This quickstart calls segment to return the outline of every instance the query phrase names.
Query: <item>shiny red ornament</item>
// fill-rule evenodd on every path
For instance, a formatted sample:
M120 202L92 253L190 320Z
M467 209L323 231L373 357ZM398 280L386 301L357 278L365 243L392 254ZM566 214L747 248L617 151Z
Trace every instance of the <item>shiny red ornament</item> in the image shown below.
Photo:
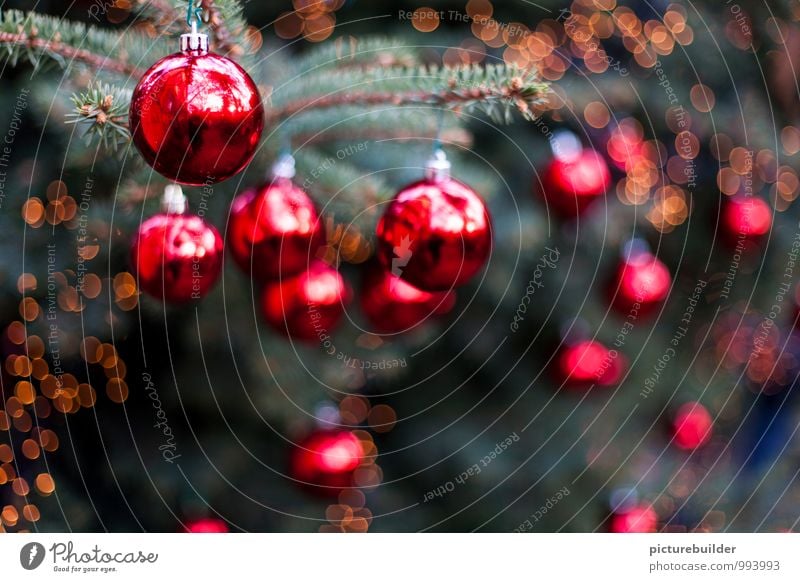
M573 155L553 158L541 176L541 193L555 213L562 218L574 218L583 212L591 203L605 194L611 184L611 175L608 165L601 155L590 149L585 149Z
M371 265L365 275L361 291L361 305L364 313L376 332L384 334L397 334L411 330L420 325L430 318L448 313L454 306L456 299L455 291L428 292L415 287L389 272L380 265Z
M182 51L165 57L154 64L142 77L132 95L129 118L133 142L149 165L162 175L179 183L198 186L220 182L240 172L252 159L258 146L264 123L264 112L258 88L249 75L237 64L228 58L208 52L206 35L183 35Z
M223 257L223 241L217 230L198 215L160 213L146 220L140 227L132 243L131 252L131 263L137 275L137 282L142 291L154 297L170 303L183 303L202 298L213 288L221 273Z
M612 386L618 383L624 375L627 369L627 359L616 350L611 350L601 343L593 340L584 340L562 347L556 362L556 371L557 381L570 388L585 388L592 385L607 386Z
M229 529L227 525L223 520L215 518L203 518L191 521L186 524L185 529L185 533L228 533Z
M341 490L354 486L353 475L364 459L364 450L360 440L352 432L339 430L321 430L313 433L295 446L290 453L289 473L292 479L317 493L325 495L337 495Z
M648 252L640 252L631 255L627 260L623 260L618 270L610 290L613 304L618 312L627 316L639 317L654 311L664 302L668 295L672 282L672 277L666 265L653 255Z
M249 190L236 197L232 203L227 238L227 246L236 263L244 271L260 282L295 275L306 269L315 258L318 250L325 242L324 230L313 203L306 193L287 178L278 178L258 188Z
M467 283L485 264L491 251L492 240L490 216L481 198L473 189L449 176L449 165L442 155L429 162L425 178L402 189L389 204L377 227L378 253L383 265L393 274L421 290L430 291L446 291Z
M724 201L722 211L722 221L721 228L724 241L728 244L734 246L741 240L757 241L768 233L772 226L772 211L767 202L760 198L752 196L735 196Z
M609 529L610 533L656 533L658 524L658 516L651 506L645 505L639 505L631 508L625 511L618 512L613 514L610 520Z
M346 304L350 301L352 294L351 290L337 270L318 260L305 271L294 277L268 283L264 287L262 297L262 311L265 319L272 328L293 339L299 340L324 342L329 340L331 334L343 315Z
M709 412L702 404L695 402L689 402L679 408L672 421L672 431L674 442L679 448L686 450L694 450L707 443L710 439L712 434L713 420Z

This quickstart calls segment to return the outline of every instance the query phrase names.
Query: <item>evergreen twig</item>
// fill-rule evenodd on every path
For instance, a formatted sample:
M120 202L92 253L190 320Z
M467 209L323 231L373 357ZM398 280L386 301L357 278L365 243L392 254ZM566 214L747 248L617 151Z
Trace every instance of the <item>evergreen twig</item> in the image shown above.
M362 71L346 71L333 76L328 71L323 78L302 78L287 91L292 96L271 111L268 120L272 123L310 111L346 106L413 105L422 104L454 109L478 108L498 122L509 122L511 109L515 108L527 118L532 118L531 106L542 100L548 86L539 80L535 72L505 65L458 67L393 67Z
M135 63L147 60L153 47L153 40L137 33L129 32L120 38L119 33L79 23L64 21L50 16L3 9L0 13L0 45L7 50L11 64L15 65L21 57L26 57L37 70L43 63L43 58L48 58L66 69L73 61L84 64L97 70L131 76L139 76L144 73Z
M80 125L88 146L95 137L99 138L100 145L107 149L116 150L121 146L129 142L131 137L127 122L128 114L128 107L131 97L131 91L102 83L88 86L86 91L80 94L73 95L72 101L76 108L75 112L68 114L68 123Z

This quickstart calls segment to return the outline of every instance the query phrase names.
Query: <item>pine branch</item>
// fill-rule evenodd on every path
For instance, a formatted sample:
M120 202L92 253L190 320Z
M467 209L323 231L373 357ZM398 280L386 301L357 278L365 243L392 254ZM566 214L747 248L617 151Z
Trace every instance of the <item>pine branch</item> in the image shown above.
M159 33L168 34L177 34L180 30L185 28L185 14L181 13L173 4L170 0L134 0L134 9L137 13L138 21L147 21L153 24Z
M317 45L300 58L293 72L299 74L303 74L322 70L351 68L358 69L365 69L377 67L411 67L420 62L419 49L407 46L406 42L400 39L377 37L358 39L354 37L342 37L333 42Z
M303 145L368 139L377 140L390 138L431 140L437 135L440 118L437 112L427 107L401 108L381 108L369 110L359 107L343 107L336 110L336 119L332 119L329 110L315 110L303 115L296 116L285 121L278 130L283 135L290 135L293 143L299 147ZM461 145L470 145L471 137L451 115L442 120L442 136L444 140Z
M72 101L77 111L67 115L69 124L78 124L88 145L97 137L101 146L113 151L130 142L131 137L127 122L131 91L106 84L99 84L92 86L90 85L84 93L73 95Z
M459 110L478 109L498 122L509 122L512 108L517 108L527 119L532 117L531 106L541 101L547 90L547 85L540 81L535 71L502 65L451 67L393 67L362 71L345 71L332 75L328 73L303 77L288 87L285 94L280 95L283 104L274 108L268 117L269 122L274 123L309 111L346 106L369 107L383 105L427 105Z
M0 46L6 47L11 65L15 65L25 56L36 69L42 67L44 59L52 60L63 68L69 67L72 62L78 62L100 71L111 72L127 76L139 76L144 73L135 63L148 59L153 45L153 40L134 33L125 34L121 40L118 32L105 30L80 23L65 21L50 16L4 9L0 15Z

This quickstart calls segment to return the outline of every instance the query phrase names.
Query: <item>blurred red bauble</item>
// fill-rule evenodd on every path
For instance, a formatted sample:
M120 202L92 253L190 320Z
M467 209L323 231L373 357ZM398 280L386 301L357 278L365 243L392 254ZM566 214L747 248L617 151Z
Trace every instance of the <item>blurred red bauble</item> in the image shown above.
M369 267L362 284L360 301L363 311L376 332L386 334L396 334L411 330L431 317L445 314L454 307L456 298L455 291L431 292L420 290L387 271L380 265L373 264Z
M580 388L588 387L594 384L602 386L611 386L617 384L626 372L627 366L627 360L619 351L609 349L600 342L591 340L584 340L573 344L564 346L561 350L556 362L556 380L567 387Z
M227 525L223 520L215 518L202 518L193 521L187 522L185 528L186 533L228 533L229 529Z
M170 303L183 303L202 298L212 289L221 274L223 255L223 240L216 229L197 215L187 214L159 213L142 223L131 245L131 263L137 275L137 284L143 292Z
M752 241L758 240L769 232L772 226L772 211L767 202L760 198L752 196L735 196L725 200L723 204L721 230L723 239L727 244L735 246L741 238Z
M679 408L672 421L672 431L675 445L684 450L694 450L707 443L711 437L713 424L713 420L709 412L702 404L695 402L689 402Z
M306 269L315 258L317 251L325 243L323 229L313 203L306 193L289 179L279 178L259 188L249 190L237 196L232 203L229 227L227 234L227 246L236 263L244 271L260 282L295 275Z
M573 155L555 157L545 169L541 178L541 193L551 208L562 218L574 218L583 212L592 202L605 194L611 182L611 174L605 159L594 150L585 149Z
M364 452L361 442L352 432L335 430L321 430L313 433L295 446L291 451L289 472L292 479L320 494L335 495L342 490L353 486L353 474L363 460Z
M206 35L183 35L182 51L163 58L154 64L142 77L132 95L129 118L133 142L149 165L162 175L177 182L196 186L217 183L239 173L252 159L258 146L264 123L264 111L257 86L246 72L230 59L208 52Z
M351 290L337 270L318 260L297 276L265 284L262 296L262 311L268 324L276 330L293 339L309 341L325 341L339 322L352 295Z
M619 313L638 317L650 313L655 310L664 302L668 295L672 281L671 275L666 265L653 255L648 252L633 253L621 263L610 290L614 307Z
M609 529L610 533L652 533L656 532L658 523L658 516L651 506L645 505L640 505L631 508L625 511L618 512L613 514L610 520Z
M484 266L491 251L492 240L490 217L481 197L469 187L449 177L449 165L441 152L438 157L429 162L425 178L401 190L389 204L377 227L378 253L385 268L413 286L426 291L446 291L466 283Z

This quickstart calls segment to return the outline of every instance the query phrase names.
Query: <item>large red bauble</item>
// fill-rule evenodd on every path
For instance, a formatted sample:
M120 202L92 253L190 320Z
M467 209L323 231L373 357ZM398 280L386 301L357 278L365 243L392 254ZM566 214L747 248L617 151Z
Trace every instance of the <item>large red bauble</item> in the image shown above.
M675 444L680 448L686 450L693 450L707 443L711 437L713 424L713 420L709 412L702 404L695 402L688 402L679 408L672 421L672 431Z
M153 65L144 75L133 92L129 115L130 127L134 143L149 165L166 177L182 184L201 185L217 183L239 173L252 159L258 146L264 123L264 112L258 88L250 77L238 64L227 58L200 50L188 50L164 57Z
M361 293L361 305L365 315L377 332L385 334L396 334L411 330L433 316L442 315L450 311L455 304L456 296L454 291L428 292L415 287L389 272L380 265L372 265L364 276Z
M631 508L625 511L614 513L611 518L609 524L609 531L612 533L652 533L656 532L658 524L658 516L651 506L645 505L640 505Z
M313 202L304 191L287 178L278 178L259 188L249 190L237 196L232 203L230 219L227 235L227 245L237 265L256 280L263 281L295 275L306 269L315 258L317 251L324 243L324 232Z
M619 383L627 368L627 359L617 351L611 350L598 341L584 340L576 343L564 346L559 353L556 363L556 375L559 382L570 388L585 388L594 384L602 386L611 386Z
M147 294L171 303L182 303L201 298L211 290L221 274L223 255L223 241L217 230L199 216L191 214L157 214L142 223L132 244L131 257L133 267L137 274L138 286Z
M337 270L320 261L312 263L309 269L294 277L268 283L264 287L262 297L262 311L266 321L271 327L293 339L322 342L327 340L341 318L352 294L350 289Z
M756 197L735 196L727 199L723 203L721 228L724 242L735 246L740 239L746 239L752 241L758 240L769 232L772 226L772 211L767 202L760 198Z
M610 290L613 304L619 313L633 317L641 316L650 313L659 307L668 296L672 280L670 273L666 265L653 255L648 252L642 252L633 255L626 260L622 261Z
M491 251L492 240L490 216L480 196L468 186L454 179L448 177L439 179L426 178L402 189L389 204L377 227L380 260L389 271L415 287L427 291L445 291L464 284L483 267Z
M352 432L336 430L321 430L313 433L295 446L291 451L289 471L291 477L302 485L320 494L335 495L347 488L353 486L353 474L364 459L364 450L360 441Z
M185 529L185 533L228 533L229 529L227 525L223 520L215 518L203 518L191 521L186 524Z
M611 175L606 161L594 150L586 149L573 156L555 157L545 169L541 178L541 193L551 208L562 218L574 218L583 212L592 202L605 194L611 182Z

